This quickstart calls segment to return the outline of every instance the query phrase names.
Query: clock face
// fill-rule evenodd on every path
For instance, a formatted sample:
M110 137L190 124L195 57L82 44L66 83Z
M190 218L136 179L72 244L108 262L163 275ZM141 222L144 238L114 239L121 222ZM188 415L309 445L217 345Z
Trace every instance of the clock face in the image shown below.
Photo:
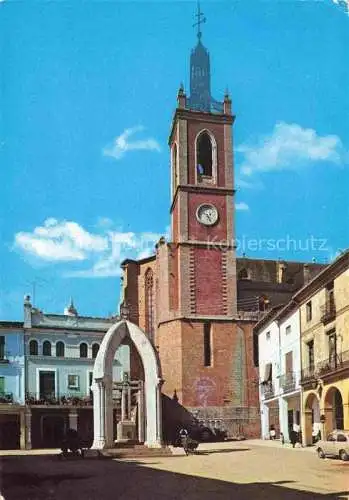
M200 223L205 225L207 226L211 226L215 224L217 222L218 218L218 213L217 209L214 205L210 204L206 203L208 204L203 204L198 207L196 214L197 219Z

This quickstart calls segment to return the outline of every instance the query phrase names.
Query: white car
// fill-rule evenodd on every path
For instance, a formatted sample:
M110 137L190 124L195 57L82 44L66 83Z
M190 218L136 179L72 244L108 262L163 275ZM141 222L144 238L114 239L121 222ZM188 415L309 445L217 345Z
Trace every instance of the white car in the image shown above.
M326 456L337 457L345 461L349 460L349 431L345 430L333 430L328 436L326 440L321 440L316 443L316 450L318 454L319 458L325 458Z

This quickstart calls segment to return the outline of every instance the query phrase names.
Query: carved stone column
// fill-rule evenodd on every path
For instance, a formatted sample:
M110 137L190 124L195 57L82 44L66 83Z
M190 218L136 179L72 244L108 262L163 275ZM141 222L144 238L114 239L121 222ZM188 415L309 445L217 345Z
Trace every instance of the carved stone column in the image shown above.
M140 380L139 385L139 389L137 397L138 407L138 439L140 443L144 443L145 439L145 420L144 399L144 382Z
M93 406L94 428L94 439L92 447L94 449L103 449L106 443L105 428L105 389L103 380L95 380L92 385L93 397Z

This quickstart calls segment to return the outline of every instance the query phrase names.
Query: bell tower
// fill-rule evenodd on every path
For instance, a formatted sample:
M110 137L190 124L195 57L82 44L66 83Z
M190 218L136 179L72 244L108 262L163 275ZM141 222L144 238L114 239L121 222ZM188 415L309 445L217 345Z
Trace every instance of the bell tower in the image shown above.
M155 341L159 348L165 382L163 389L169 396L175 390L181 404L191 407L222 406L227 393L228 367L224 350L235 342L236 296L236 261L234 243L234 192L232 128L235 120L228 92L220 103L211 96L210 57L202 42L201 24L206 21L198 6L197 21L197 43L190 56L190 96L186 95L182 84L177 95L177 106L173 119L169 139L171 162L171 242L159 241L157 248L158 299L157 304L157 331Z
M198 42L191 54L190 63L190 96L186 96L182 85L177 96L177 108L173 119L169 142L171 153L172 187L171 222L172 242L178 245L180 256L179 263L182 279L179 294L181 313L205 316L233 316L236 310L235 260L234 241L234 203L232 129L235 118L232 113L230 98L226 92L223 102L216 101L211 95L210 86L210 55L201 42L200 24L203 20L199 7L198 15Z

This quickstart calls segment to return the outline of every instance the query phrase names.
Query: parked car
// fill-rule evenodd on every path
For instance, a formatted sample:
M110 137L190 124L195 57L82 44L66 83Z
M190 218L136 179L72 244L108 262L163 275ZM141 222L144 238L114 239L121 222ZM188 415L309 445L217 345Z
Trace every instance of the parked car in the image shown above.
M346 461L349 460L349 431L345 430L333 430L328 436L326 440L321 440L316 443L316 450L318 454L319 458L324 458L328 456L334 457L338 457L342 460Z

